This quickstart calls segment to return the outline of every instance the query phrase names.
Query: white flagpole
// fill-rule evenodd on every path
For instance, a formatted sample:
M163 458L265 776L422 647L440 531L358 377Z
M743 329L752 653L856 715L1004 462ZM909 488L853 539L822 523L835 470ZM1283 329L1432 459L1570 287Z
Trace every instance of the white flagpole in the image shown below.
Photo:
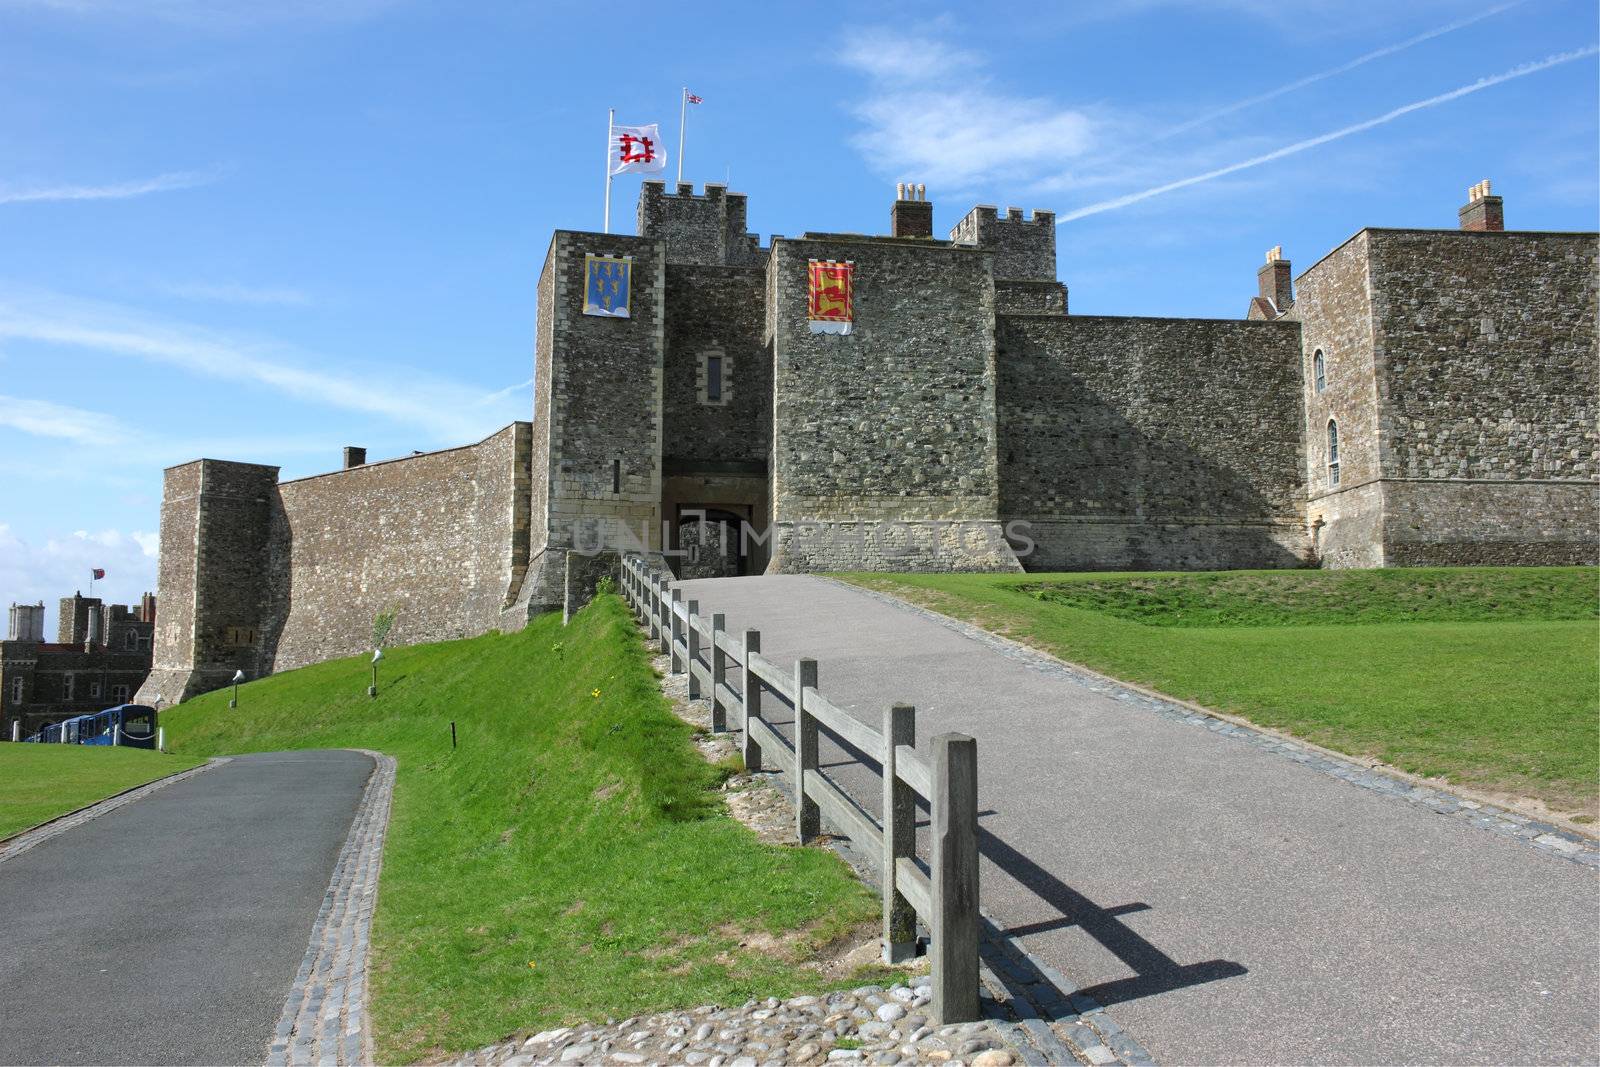
M606 151L605 168L606 172L605 189L605 202L603 220L603 232L609 234L610 197L612 178L610 155L612 148L615 108L610 108L608 114L608 133L606 141Z
M686 86L681 89L680 102L680 136L677 169L677 182L681 184L683 179L683 156L684 152L687 91Z

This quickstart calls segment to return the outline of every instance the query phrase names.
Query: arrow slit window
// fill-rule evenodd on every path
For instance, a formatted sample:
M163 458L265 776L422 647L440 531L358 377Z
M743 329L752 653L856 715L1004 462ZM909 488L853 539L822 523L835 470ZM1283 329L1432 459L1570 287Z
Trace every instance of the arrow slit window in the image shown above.
M1339 486L1340 479L1339 431L1335 420L1330 419L1327 424L1327 455L1328 485L1333 486Z
M697 387L699 404L709 406L725 406L730 402L732 394L732 359L721 348L711 348L701 353L697 369Z

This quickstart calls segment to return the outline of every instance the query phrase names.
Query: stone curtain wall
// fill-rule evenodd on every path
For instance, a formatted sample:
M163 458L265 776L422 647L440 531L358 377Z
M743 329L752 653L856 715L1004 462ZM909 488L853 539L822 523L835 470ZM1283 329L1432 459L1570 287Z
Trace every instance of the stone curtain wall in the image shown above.
M645 535L650 545L659 546L661 483L665 278L665 241L645 238L558 230L546 266L550 326L537 353L535 467L543 469L546 506L535 517L535 542L545 545L532 559L526 598L529 611L561 609L565 601L566 549L604 544L615 551L624 537ZM632 257L631 317L624 319L583 315L585 254Z
M1013 280L1009 281L996 281L996 312L1001 315L1008 314L1047 313L1064 315L1068 313L1068 293L1065 284L1052 281L1034 281Z
M664 408L664 452L669 467L679 471L701 466L713 471L728 463L758 464L764 469L770 449L772 388L771 365L762 339L764 272L755 268L684 266L669 263L666 270ZM723 355L725 404L703 403L702 363L704 354L713 350Z
M528 560L531 436L529 423L516 423L476 445L352 468L278 485L276 467L203 460L168 470L162 510L159 591L153 670L138 693L139 702L175 702L228 684L238 669L249 678L370 649L373 616L381 610L399 611L390 642L404 644L474 635L502 625L502 612Z
M1305 443L1308 520L1318 558L1324 565L1339 567L1382 567L1382 485L1378 485L1380 448L1378 395L1368 273L1369 231L1362 231L1318 262L1299 279L1294 306L1281 321L1299 321L1303 327L1301 360L1306 417ZM1340 485L1332 486L1329 482L1327 424L1330 418L1337 419L1340 437ZM1324 352L1325 388L1321 394L1316 393L1313 361L1317 350Z
M988 253L925 240L853 239L842 234L774 241L768 275L774 375L772 492L775 534L770 571L800 571L846 567L949 570L1017 568L998 533L993 354L994 292ZM854 261L855 331L847 336L812 334L807 326L807 262L814 259ZM951 520L974 524L991 536L957 539L931 523ZM832 539L830 524L844 536Z
M1371 278L1382 375L1379 386L1383 404L1384 474L1390 478L1592 480L1597 477L1596 318L1599 313L1597 243L1594 234L1482 233L1371 230Z
M549 525L545 520L549 506L550 485L552 372L554 333L557 236L553 237L537 284L534 385L534 406L531 436L533 448L530 476L531 512L534 520L530 532L530 559L537 562L549 543Z
M374 615L392 609L398 614L389 642L400 645L473 636L501 626L501 614L527 556L529 423L515 423L478 444L362 466L281 484L281 506L274 525L274 549L284 557L283 588L274 591L274 606L287 609L275 642L273 667L276 671L370 650Z
M1567 565L1600 563L1600 535L1596 519L1600 506L1595 485L1528 482L1414 482L1402 480L1384 483L1383 563L1388 566L1507 565Z
M1289 324L1198 320L1036 315L999 317L997 335L1000 486L1000 514L1005 521L1027 520L1036 549L1022 559L1028 570L1201 569L1305 565L1309 553L1303 511L1299 329Z
M1374 566L1590 562L1596 559L1596 338L1596 239L1594 235L1366 229L1304 273L1289 317L1303 322L1309 519L1324 566ZM1326 424L1334 416L1340 428L1341 486L1328 486ZM1327 387L1319 396L1312 386L1312 361L1318 348L1324 352Z
M1389 565L1594 563L1597 558L1597 478L1600 474L1596 319L1600 312L1600 267L1596 235L1522 232L1483 233L1372 230L1370 267L1379 358L1385 488L1384 562Z
M152 670L137 694L136 702L153 704L158 697L169 704L227 683L238 669L255 678L269 669L270 657L263 649L264 606L272 580L268 541L276 495L277 467L202 459L165 471L158 567L158 605Z

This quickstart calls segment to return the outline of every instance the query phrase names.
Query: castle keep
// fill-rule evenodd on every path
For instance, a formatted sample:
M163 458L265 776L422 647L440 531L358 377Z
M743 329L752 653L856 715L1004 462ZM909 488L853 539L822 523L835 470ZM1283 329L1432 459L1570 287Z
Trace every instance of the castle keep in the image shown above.
M747 199L722 187L644 183L634 236L555 231L538 281L534 414L475 445L373 464L349 448L344 470L280 484L276 467L202 459L165 472L155 667L139 699L175 701L223 684L240 668L251 677L366 649L375 612L398 610L393 640L415 643L520 626L534 612L563 607L572 581L590 581L619 548L665 549L679 573L699 575L846 569L1018 571L1596 562L1597 234L1504 231L1501 199L1475 185L1455 230L1362 230L1299 276L1274 249L1241 321L1071 315L1067 287L1057 279L1055 216L977 206L940 240L923 190L900 187L886 236L816 232L762 242L747 229Z

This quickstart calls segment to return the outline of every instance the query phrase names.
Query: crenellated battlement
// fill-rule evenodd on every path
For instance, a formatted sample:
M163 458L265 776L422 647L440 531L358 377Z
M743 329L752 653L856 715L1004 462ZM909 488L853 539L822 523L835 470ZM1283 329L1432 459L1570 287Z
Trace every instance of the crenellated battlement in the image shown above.
M667 243L667 262L700 265L756 265L761 261L759 235L746 233L747 194L730 193L722 183L705 183L702 193L696 195L693 183L680 182L670 194L662 181L647 181L642 184L637 207L637 234L641 237L664 239Z
M990 250L995 253L994 277L1001 280L1056 281L1056 214L1052 211L1036 210L1027 218L1022 209L1010 206L1002 218L994 205L977 205L950 232L950 240Z

